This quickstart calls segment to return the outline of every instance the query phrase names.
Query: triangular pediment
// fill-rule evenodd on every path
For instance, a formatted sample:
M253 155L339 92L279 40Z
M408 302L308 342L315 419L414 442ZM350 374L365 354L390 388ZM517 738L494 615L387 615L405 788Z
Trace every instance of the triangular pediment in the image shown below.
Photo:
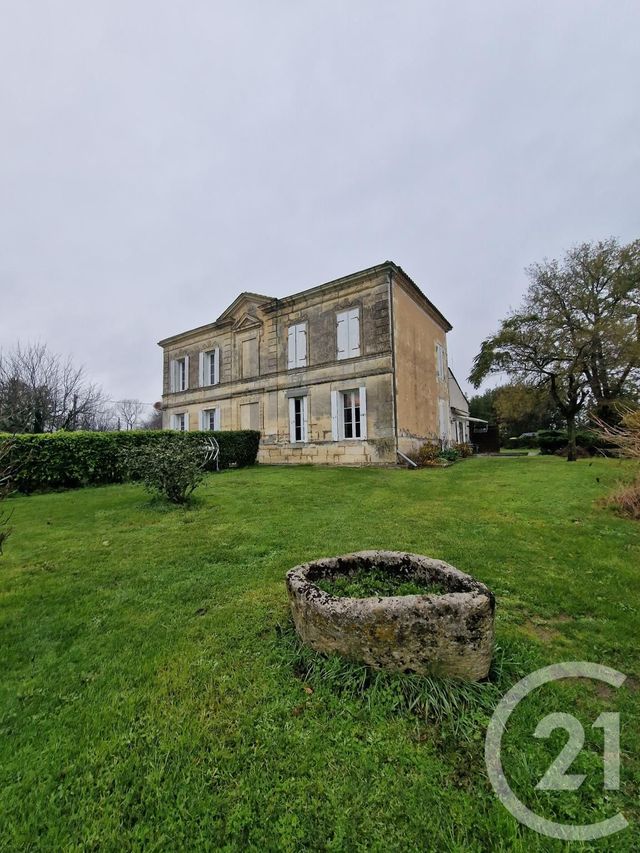
M233 325L234 331L240 331L262 325L262 321L250 313L244 313Z
M257 313L260 307L272 301L272 297L262 295L243 291L220 316L216 322L232 322L236 327L239 322L244 322L246 318L252 319L255 324L260 322L257 317Z

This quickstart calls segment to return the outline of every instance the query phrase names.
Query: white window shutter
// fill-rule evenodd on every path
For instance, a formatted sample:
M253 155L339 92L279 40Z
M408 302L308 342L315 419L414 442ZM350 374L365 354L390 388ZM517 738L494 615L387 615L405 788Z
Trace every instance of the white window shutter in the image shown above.
M220 380L220 348L216 347L213 352L214 366L214 372L213 370L214 378L214 384L219 384Z
M184 430L185 432L189 431L189 426L190 426L189 422L190 418L189 412L188 411L184 413Z
M361 439L366 440L367 438L367 412L366 389L365 385L359 388L360 406L360 427Z
M295 442L295 398L289 398L289 416L290 438L291 443Z
M303 441L305 442L309 441L308 430L308 397L304 396L302 403L302 433Z
M307 333L305 324L301 324L297 326L296 343L296 363L298 367L307 366Z
M360 326L359 309L354 309L349 312L349 356L356 356L360 354Z
M200 410L199 415L199 431L203 431L207 429L206 422L206 414L205 410Z
M176 389L176 360L169 360L169 388L170 392L174 392ZM171 422L173 423L174 417L172 414L171 418Z
M348 311L337 315L337 359L343 359L349 357L349 340L348 317Z
M215 431L220 431L221 427L220 426L220 408L218 407L217 406L214 412L214 427Z
M189 387L189 356L185 356L184 358L185 366L185 383L184 390L187 390Z
M331 391L331 406L332 428L332 437L333 441L339 441L339 392L335 391Z
M205 370L206 356L205 352L199 352L199 386L204 387L206 383L205 376Z
M296 366L296 326L290 326L288 330L288 368L291 369Z

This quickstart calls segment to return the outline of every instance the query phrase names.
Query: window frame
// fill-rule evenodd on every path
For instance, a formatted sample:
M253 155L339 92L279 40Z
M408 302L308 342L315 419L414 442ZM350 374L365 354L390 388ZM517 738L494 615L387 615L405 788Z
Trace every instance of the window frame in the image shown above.
M332 391L332 435L333 441L364 441L368 440L367 415L367 403L366 386L358 386ZM345 397L350 394L358 394L358 407L353 400L349 408L353 415L351 424L356 424L355 415L356 409L358 409L358 426L360 434L348 436L346 434L345 413L347 409ZM352 431L356 433L355 427Z
M305 395L289 396L289 438L291 444L305 444L309 442L308 418L308 397ZM299 404L299 411L300 421L299 425L301 438L297 438L298 423L297 419L296 404Z
M210 432L220 431L220 410L219 406L213 406L211 407L201 409L200 414L200 427L201 431ZM211 416L213 416L213 427L211 427Z

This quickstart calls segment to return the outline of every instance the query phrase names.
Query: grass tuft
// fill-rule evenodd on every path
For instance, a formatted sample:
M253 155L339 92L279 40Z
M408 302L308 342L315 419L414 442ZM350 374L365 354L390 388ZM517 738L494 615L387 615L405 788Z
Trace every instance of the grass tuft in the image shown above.
M484 682L467 682L456 679L387 672L347 660L338 655L323 655L305 646L296 635L294 626L290 623L276 628L276 647L278 655L293 675L315 690L333 694L339 698L359 701L372 713L382 715L397 714L412 715L424 722L439 725L444 736L454 736L470 741L487 721L501 697L514 683L537 667L531 651L523 644L512 642L496 648L489 676Z

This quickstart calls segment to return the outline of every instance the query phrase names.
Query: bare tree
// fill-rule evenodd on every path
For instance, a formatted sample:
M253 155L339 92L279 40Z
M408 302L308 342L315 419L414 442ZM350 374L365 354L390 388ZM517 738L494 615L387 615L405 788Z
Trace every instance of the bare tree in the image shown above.
M15 433L21 432L34 433L50 432L61 429L72 430L89 428L97 413L104 405L104 396L100 388L86 378L83 368L75 366L70 358L64 359L48 350L47 345L42 343L22 345L18 343L14 350L6 354L0 352L0 430Z
M117 401L115 408L118 417L126 430L133 430L140 424L141 416L146 406L138 399L127 398Z
M148 430L161 430L163 418L162 413L162 404L158 402L154 404L152 413L143 421L142 428Z

